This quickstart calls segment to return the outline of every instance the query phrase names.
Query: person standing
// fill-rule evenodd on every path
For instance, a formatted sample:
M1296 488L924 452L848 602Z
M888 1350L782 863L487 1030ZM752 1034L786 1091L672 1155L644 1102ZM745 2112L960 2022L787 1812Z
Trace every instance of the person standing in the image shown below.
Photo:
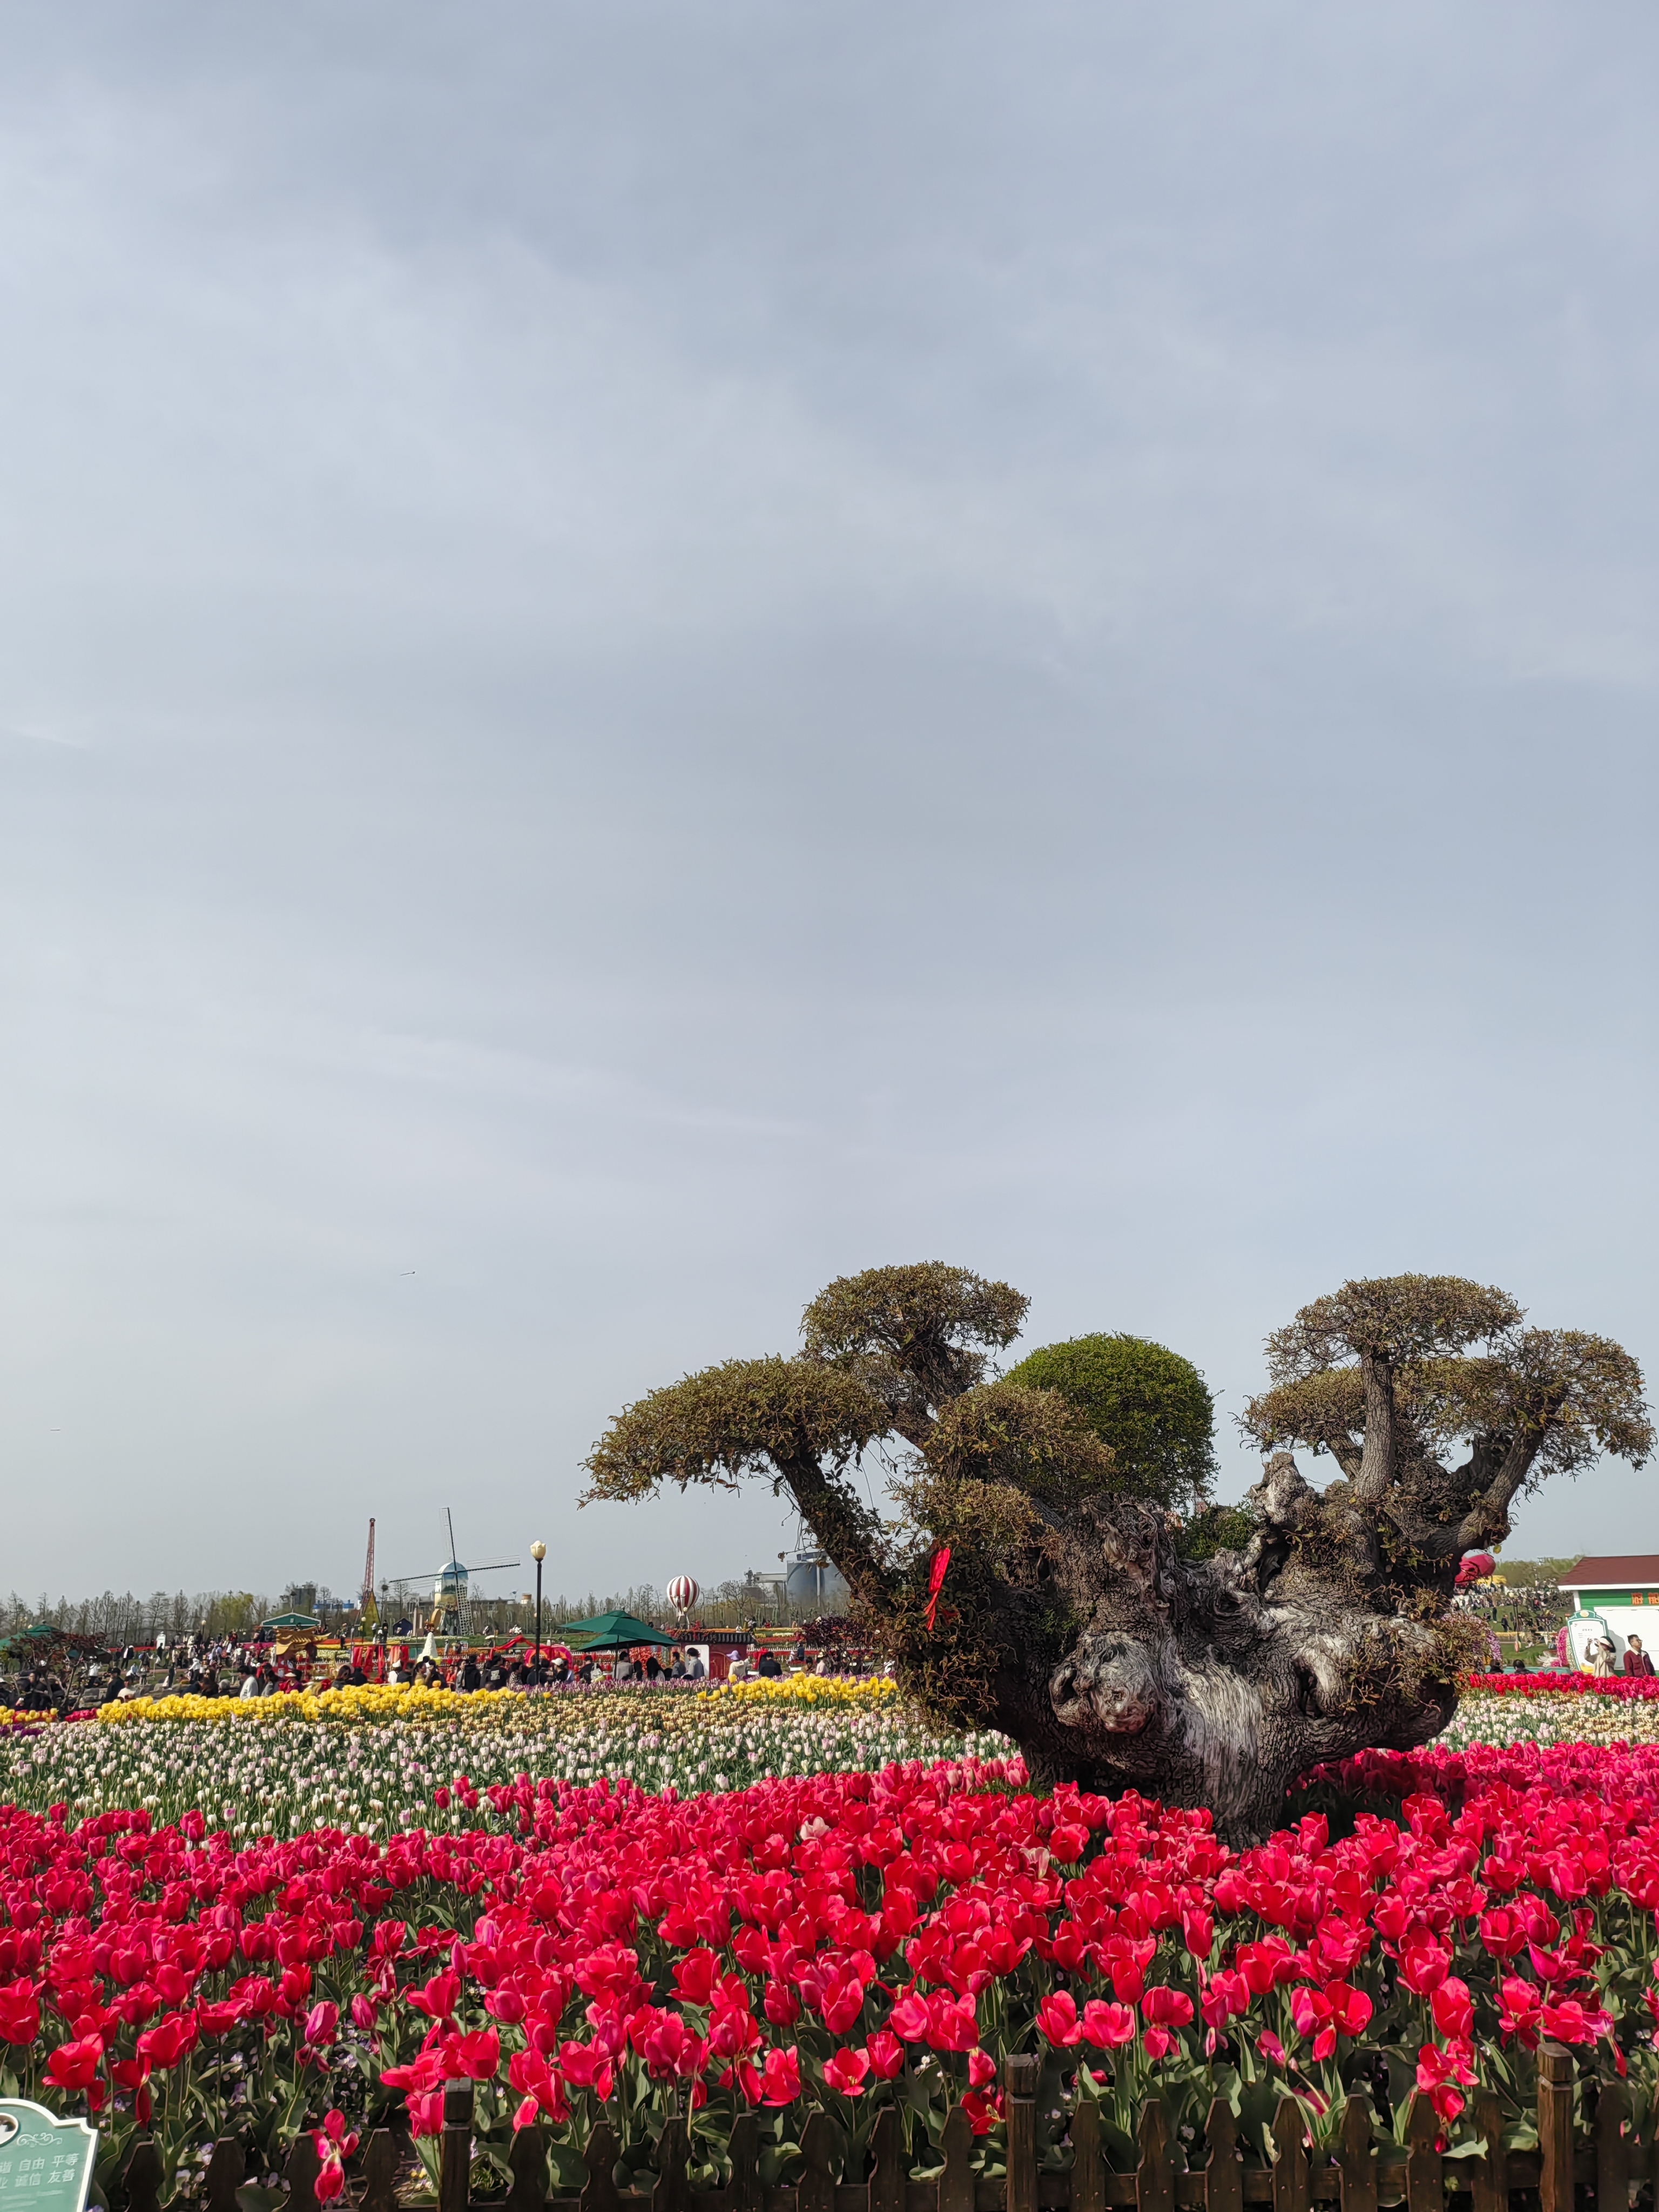
M1652 1658L1646 1653L1640 1635L1632 1634L1628 1639L1623 1662L1623 1672L1628 1677L1652 1677L1656 1671Z

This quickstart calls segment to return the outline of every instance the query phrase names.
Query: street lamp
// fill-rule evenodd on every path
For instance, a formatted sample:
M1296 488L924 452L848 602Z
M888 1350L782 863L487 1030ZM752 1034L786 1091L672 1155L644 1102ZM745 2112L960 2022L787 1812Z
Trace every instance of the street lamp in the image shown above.
M543 1563L546 1555L546 1547L544 1541L537 1539L530 1547L536 1570L536 1586L535 1597L536 1620L535 1636L536 1650L533 1679L537 1686L540 1686L542 1679L542 1583Z

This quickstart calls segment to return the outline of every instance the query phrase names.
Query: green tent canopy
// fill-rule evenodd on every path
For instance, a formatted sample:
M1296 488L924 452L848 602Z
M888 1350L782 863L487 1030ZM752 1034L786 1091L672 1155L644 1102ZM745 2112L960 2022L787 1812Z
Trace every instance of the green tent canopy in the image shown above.
M614 1609L590 1618L550 1627L544 1641L562 1640L581 1650L622 1650L639 1645L671 1646L684 1640L664 1633L626 1612Z

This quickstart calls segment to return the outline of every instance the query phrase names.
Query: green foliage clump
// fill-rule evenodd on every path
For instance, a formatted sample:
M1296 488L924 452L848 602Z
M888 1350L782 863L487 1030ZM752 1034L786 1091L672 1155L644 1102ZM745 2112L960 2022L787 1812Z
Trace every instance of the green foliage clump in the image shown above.
M1182 1527L1176 1538L1177 1555L1192 1561L1212 1558L1220 1551L1243 1551L1258 1527L1255 1516L1242 1505L1207 1504Z
M1014 1367L1004 1380L1027 1389L1055 1390L1073 1404L1114 1455L1114 1487L1122 1495L1145 1498L1171 1510L1189 1510L1205 1504L1215 1470L1213 1400L1201 1375L1190 1362L1152 1340L1126 1334L1097 1334L1039 1348Z

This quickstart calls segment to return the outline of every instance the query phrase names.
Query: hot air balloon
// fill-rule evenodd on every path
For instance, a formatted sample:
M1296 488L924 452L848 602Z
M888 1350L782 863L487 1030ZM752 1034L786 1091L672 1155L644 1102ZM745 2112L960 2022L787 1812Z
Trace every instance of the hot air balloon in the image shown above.
M665 1595L683 1620L695 1604L700 1593L700 1586L693 1577L679 1576L669 1582L665 1588Z

